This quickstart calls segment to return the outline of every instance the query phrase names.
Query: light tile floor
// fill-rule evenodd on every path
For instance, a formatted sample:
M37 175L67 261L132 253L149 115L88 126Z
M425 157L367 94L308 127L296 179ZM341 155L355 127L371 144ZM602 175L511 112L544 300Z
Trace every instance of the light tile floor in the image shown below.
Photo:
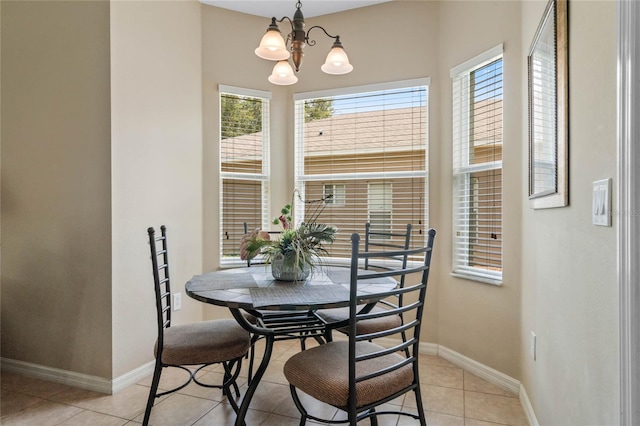
M105 395L3 371L1 377L0 413L1 425L62 425L66 426L105 425L133 425L141 423L151 380L150 376L114 395ZM435 356L421 355L420 373L422 396L429 426L467 426L528 425L527 420L516 395L467 372L445 360ZM156 425L233 426L235 414L219 390L202 388L193 383L180 391L157 400L152 412L151 423ZM269 367L252 401L246 420L247 426L279 426L298 425L299 415L291 399L287 382L282 372L283 363L300 348L297 341L276 342ZM321 417L343 417L343 413L309 398L304 398L311 412ZM176 369L164 369L160 387L167 390L184 379L186 373ZM417 425L417 421L405 416L380 416L379 426L398 426ZM393 401L388 405L415 412L415 398L412 393ZM210 367L203 378L219 382L221 375L219 367ZM241 392L246 388L246 365L239 381ZM365 426L370 421L362 421Z

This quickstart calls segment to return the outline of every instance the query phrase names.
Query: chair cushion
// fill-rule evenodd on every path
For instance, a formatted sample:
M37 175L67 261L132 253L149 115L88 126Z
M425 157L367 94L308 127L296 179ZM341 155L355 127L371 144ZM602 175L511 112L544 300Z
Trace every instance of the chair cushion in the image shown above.
M349 385L348 372L348 341L341 341L328 343L299 353L291 357L284 365L284 374L288 381L294 386L318 400L342 409L346 409L348 404ZM394 371L356 384L357 405L358 407L378 401L413 384L413 366L409 364ZM405 359L402 355L395 353L378 358L357 363L357 375L363 375L395 364ZM359 355L383 349L381 346L367 342L357 342L356 353Z
M379 332L384 330L388 330L402 325L402 321L399 315L391 315L383 317L357 321L357 334L366 334ZM327 323L329 324L337 322L349 320L349 307L342 308L324 309L316 311L317 316L323 319ZM371 312L372 313L384 311L386 309L375 305ZM347 327L344 327L337 330L344 333L348 333Z
M250 347L250 335L235 320L225 319L200 322L182 325L172 326L164 330L164 346L162 354L162 363L176 365L193 365L214 363L231 360L243 356ZM154 353L157 357L157 341Z

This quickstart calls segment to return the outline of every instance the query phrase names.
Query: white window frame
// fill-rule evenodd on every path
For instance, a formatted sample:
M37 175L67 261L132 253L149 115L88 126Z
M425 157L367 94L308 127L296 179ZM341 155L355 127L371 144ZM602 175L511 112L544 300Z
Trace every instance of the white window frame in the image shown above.
M262 173L249 173L227 172L222 172L222 143L219 143L219 208L220 248L219 252L220 264L223 267L246 265L246 262L237 257L223 257L222 252L224 233L223 226L224 210L223 199L224 201L223 184L225 179L257 181L261 182L261 196L262 200L261 207L261 213L262 229L267 229L269 225L269 211L270 199L269 195L270 169L270 101L272 96L271 92L225 85L219 85L218 95L219 105L219 113L218 111L219 123L218 140L222 142L222 124L220 119L222 116L222 108L221 95L226 94L256 98L262 99L263 106L262 111Z
M340 180L354 180L394 178L424 178L424 204L423 208L424 214L423 221L425 230L429 228L429 164L428 160L429 146L429 101L430 77L419 78L359 86L354 86L294 94L295 117L304 117L304 102L298 102L312 99L338 96L422 86L427 86L427 121L424 132L425 144L425 171L403 171L380 173L347 173L327 175L320 174L311 176L304 174L304 150L303 146L304 129L299 120L294 118L295 148L294 156L295 160L295 186L300 190L300 194L304 200L304 182L315 181ZM305 220L302 211L302 203L296 199L294 203L296 222L296 226ZM331 261L337 264L343 263L348 264L348 259L335 258Z
M469 258L469 255L461 256L459 251L469 250L469 245L464 246L459 242L458 233L462 229L467 229L463 225L464 219L459 221L456 217L456 213L459 208L473 209L473 190L468 190L468 198L463 201L463 207L456 203L456 194L463 188L471 188L471 177L473 173L502 169L502 160L475 164L470 164L469 141L469 133L467 125L470 121L470 90L465 90L459 97L460 107L456 118L455 106L452 120L453 130L453 188L452 197L453 201L452 264L452 270L451 275L458 277L489 284L502 285L502 270L498 271L470 266L461 263L458 259ZM467 79L462 84L466 83L470 78L471 73L498 59L503 59L503 45L501 44L451 69L450 74L452 79L460 78ZM471 215L467 214L466 223L470 220ZM456 148L460 151L456 155ZM465 87L470 87L467 83ZM455 122L458 117L459 122Z

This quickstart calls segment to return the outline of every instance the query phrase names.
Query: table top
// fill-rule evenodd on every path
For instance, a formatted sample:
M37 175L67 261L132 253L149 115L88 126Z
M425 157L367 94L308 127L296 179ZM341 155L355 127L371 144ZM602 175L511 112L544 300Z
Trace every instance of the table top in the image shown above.
M221 270L195 276L185 284L185 291L190 297L206 303L233 308L271 310L313 310L349 306L350 267L318 266L305 282L292 282L278 281L273 278L269 265L256 266ZM358 303L372 303L381 299L375 295L391 290L398 284L391 276L358 282ZM359 271L359 275L366 274L366 271Z

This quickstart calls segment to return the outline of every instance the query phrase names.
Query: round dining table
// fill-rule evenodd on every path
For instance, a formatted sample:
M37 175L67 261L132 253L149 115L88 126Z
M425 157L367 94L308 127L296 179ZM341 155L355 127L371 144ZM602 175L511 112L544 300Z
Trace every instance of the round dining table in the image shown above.
M250 267L224 269L195 276L185 284L185 290L187 295L199 301L228 308L239 324L253 335L255 341L257 337L265 337L265 351L260 364L254 376L250 377L248 387L240 403L235 426L245 426L245 417L251 400L262 377L268 366L274 342L281 339L301 338L303 336L315 337L319 342L324 334L324 323L313 313L319 309L346 307L350 305L350 296L351 268L345 267L318 265L307 280L299 282L286 282L273 279L269 265L258 265ZM385 293L391 290L398 284L391 276L358 282L357 291L358 297L357 304L369 309L384 297ZM359 270L358 275L366 274L366 271ZM271 322L266 318L278 318ZM267 315L272 310L274 315Z

